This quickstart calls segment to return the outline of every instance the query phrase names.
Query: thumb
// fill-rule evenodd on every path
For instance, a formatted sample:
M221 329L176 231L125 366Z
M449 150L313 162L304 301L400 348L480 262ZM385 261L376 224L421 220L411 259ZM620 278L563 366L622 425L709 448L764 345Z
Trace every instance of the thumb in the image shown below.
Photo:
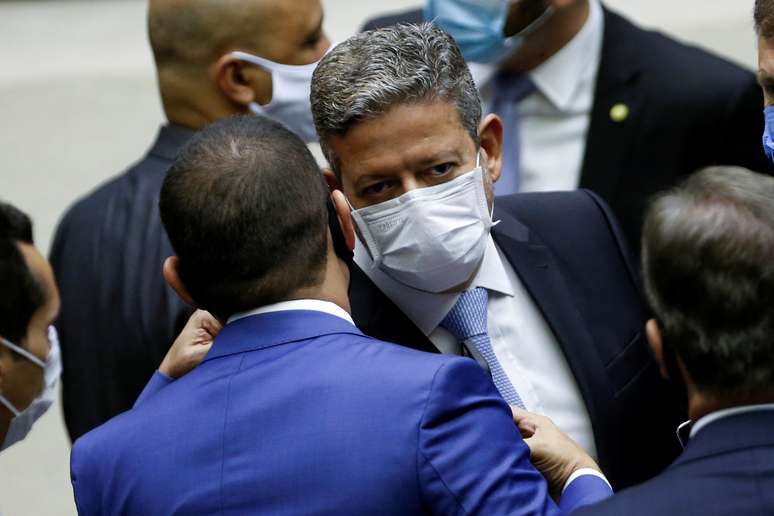
M523 435L526 430L530 435L535 432L537 428L537 424L533 417L533 415L529 412L516 406L511 406L514 421Z

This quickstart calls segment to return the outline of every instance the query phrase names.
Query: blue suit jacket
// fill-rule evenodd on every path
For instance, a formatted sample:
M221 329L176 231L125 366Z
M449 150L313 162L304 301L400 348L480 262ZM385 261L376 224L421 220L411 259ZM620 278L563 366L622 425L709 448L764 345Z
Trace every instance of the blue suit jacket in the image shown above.
M274 515L347 514L554 514L560 511L548 497L546 483L529 461L529 452L512 422L509 409L478 365L470 359L422 353L369 338L343 319L315 311L285 311L252 316L229 324L222 330L205 361L191 373L140 399L135 407L77 440L71 456L71 474L79 514L270 514ZM562 512L610 495L605 482L588 476L572 484L562 497Z
M586 515L633 516L659 515L712 516L774 515L774 411L760 411L730 416L716 421L701 430L688 443L682 455L663 473L649 482L621 492L603 503L588 507L578 513Z

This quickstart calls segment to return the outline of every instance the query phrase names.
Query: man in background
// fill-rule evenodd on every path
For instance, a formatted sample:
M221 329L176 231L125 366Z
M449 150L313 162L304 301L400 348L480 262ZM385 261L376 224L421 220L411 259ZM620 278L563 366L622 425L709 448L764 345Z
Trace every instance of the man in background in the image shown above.
M405 21L432 20L456 38L466 56L483 97L486 112L497 112L504 120L504 155L509 156L496 192L591 189L607 201L620 222L629 243L637 248L646 200L702 167L720 164L739 165L760 172L774 172L759 149L761 95L752 73L702 50L685 45L656 32L646 31L606 8L599 0L427 0L425 9L380 18L365 24L367 29Z
M683 385L689 404L690 425L685 448L679 458L657 477L576 514L643 516L657 514L705 515L774 514L774 313L771 308L774 297L774 179L739 168L704 169L675 189L659 197L649 209L643 233L643 269L648 296L656 317L647 323L648 340L663 375ZM523 414L516 419L537 436L550 425L538 418ZM537 463L548 460L552 450L534 437L527 440Z
M61 303L51 266L34 246L32 224L28 216L13 206L0 201L0 283L3 287L0 303L0 452L26 437L33 425L46 411L54 400L56 386L61 370L60 351L56 329L52 325L60 310ZM184 375L196 366L208 352L214 338L222 326L206 311L197 310L175 340L160 365L156 375L169 381Z
M0 201L0 283L2 290L0 297L0 452L25 438L35 422L52 404L61 369L60 351L55 330L52 325L60 309L60 299L50 264L35 247L31 221L28 216L9 204Z
M215 120L241 113L258 112L277 118L308 141L313 133L308 97L311 72L330 44L322 28L322 8L319 1L240 0L225 2L206 0L152 0L149 5L148 30L157 68L160 95L168 122L160 130L150 150L137 164L77 202L61 219L50 254L64 304L57 323L63 347L63 399L65 419L72 440L113 416L130 408L192 311L163 282L160 266L172 250L159 218L157 197L169 166L194 131Z

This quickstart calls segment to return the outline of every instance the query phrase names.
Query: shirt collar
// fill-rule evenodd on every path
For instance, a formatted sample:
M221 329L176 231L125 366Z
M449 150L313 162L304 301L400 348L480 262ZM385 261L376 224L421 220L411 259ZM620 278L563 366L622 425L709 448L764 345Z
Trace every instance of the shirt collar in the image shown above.
M604 30L604 18L601 6L598 0L590 0L589 5L589 16L583 27L576 36L554 55L529 73L530 78L539 92L559 111L569 111L572 107L577 93L585 82L594 82L600 61ZM481 92L484 99L492 99L496 66L490 64L470 63L469 67L472 75ZM588 106L580 106L586 110L590 109L593 102L593 95L588 100Z
M706 415L699 419L692 426L690 433L690 437L692 438L702 429L714 422L723 418L756 411L767 410L774 410L774 404L760 404L758 405L752 405L742 406L719 410Z
M227 324L229 324L240 319L254 315L291 310L306 310L322 312L338 317L347 321L353 325L355 325L349 313L339 306L331 302L315 299L300 299L280 302L264 306L256 309L238 313L229 317Z
M604 20L602 10L598 0L592 0L589 4L589 16L583 27L574 38L553 56L530 72L530 77L538 90L559 110L566 111L570 108L575 95L583 83L596 75L601 53L604 28Z
M393 279L378 268L373 267L373 262L365 247L358 239L355 249L354 261L385 295L427 336L434 331L459 298L460 293L430 293L412 288ZM510 296L515 294L498 251L491 236L489 234L482 263L469 288L481 287Z

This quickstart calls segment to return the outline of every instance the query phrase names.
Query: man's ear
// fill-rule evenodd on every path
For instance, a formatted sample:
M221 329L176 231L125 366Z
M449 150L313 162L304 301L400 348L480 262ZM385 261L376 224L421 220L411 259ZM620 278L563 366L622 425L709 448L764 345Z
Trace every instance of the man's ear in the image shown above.
M503 139L503 125L501 120L497 114L488 114L480 124L479 131L480 146L486 158L486 171L489 175L493 183L499 179L502 169Z
M252 101L262 105L270 102L272 95L272 85L271 74L257 66L246 63L226 53L213 66L214 81L223 95L233 103L241 106L246 110Z
M332 192L331 197L345 240L347 247L350 251L353 251L355 246L355 232L349 204L344 195L340 190L337 189Z
M330 192L334 192L336 190L341 190L341 186L334 172L329 168L323 168L322 171L325 180L328 186Z
M170 287L175 291L182 301L191 306L198 308L196 304L181 279L179 273L179 259L175 256L170 256L164 261L163 268L163 276Z
M649 319L646 324L646 336L651 350L659 368L660 373L665 379L669 379L669 375L664 358L663 343L661 332L655 319Z

